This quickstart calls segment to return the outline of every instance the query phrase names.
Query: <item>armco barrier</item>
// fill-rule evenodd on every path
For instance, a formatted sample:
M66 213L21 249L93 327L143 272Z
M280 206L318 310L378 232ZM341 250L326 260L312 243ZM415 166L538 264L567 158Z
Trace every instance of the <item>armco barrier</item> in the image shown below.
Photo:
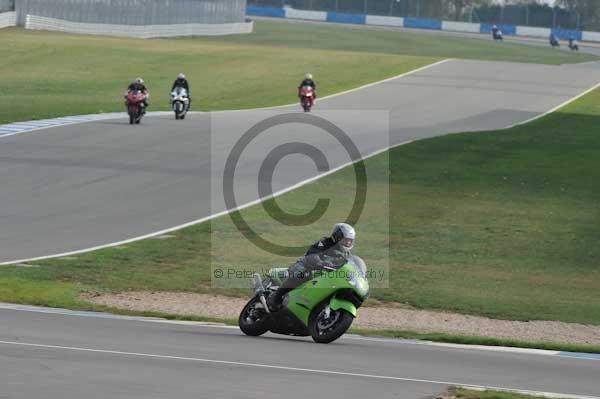
M247 15L268 17L285 18L286 16L284 8L267 7L247 6L246 11Z
M516 35L517 33L517 27L513 25L498 25L498 28L502 31L503 35ZM490 34L492 32L493 24L481 24L480 33L486 33Z
M460 22L446 21L442 21L442 25L441 29L445 31L463 32L476 33L480 33L480 24L472 23Z
M16 26L16 13L14 12L7 12L3 13L0 13L0 28L4 28L9 27Z
M409 28L423 29L442 30L442 21L438 20L434 20L417 18L410 18L406 17L408 18L404 18L404 27Z
M600 42L600 32L593 32L586 31L582 32L582 40L585 41L591 41Z
M493 24L479 24L462 22L444 21L416 18L408 18L371 15L313 11L294 9L290 7L281 8L249 6L247 10L247 15L262 16L293 19L300 19L353 24L361 24L383 26L391 26L421 29L427 29L462 32L491 34ZM510 25L498 25L504 35L530 36L548 38L551 31L549 28L526 27ZM560 39L565 40L572 36L577 40L600 42L600 32L584 32L558 29L554 31Z
M518 26L517 25L517 30L516 32L517 36L525 36L534 37L549 38L550 32L551 34L551 29L547 28L526 27Z
M27 15L26 20L26 29L58 31L72 33L97 35L118 36L140 38L174 37L177 36L211 36L252 33L253 28L253 22L240 23L218 24L186 24L164 25L131 26L107 24L95 24L79 23L50 18L31 15Z
M583 32L574 30L558 29L552 29L552 33L554 33L558 38L563 40L567 40L572 37L574 39L580 41L582 40L582 33Z
M321 21L327 21L327 12L315 11L299 10L291 8L285 8L285 18L292 19L299 19Z
M341 23L356 24L365 24L366 20L366 16L359 14L352 14L332 12L328 12L326 21L329 22Z
M403 27L404 25L404 18L398 17L381 16L367 15L366 18L366 25L388 26L392 26Z

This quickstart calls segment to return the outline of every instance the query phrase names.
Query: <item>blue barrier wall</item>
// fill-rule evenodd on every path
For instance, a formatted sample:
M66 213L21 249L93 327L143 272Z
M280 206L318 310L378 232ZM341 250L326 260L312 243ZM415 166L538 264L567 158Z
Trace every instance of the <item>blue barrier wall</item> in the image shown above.
M409 28L425 29L440 30L442 29L442 20L435 20L416 18L406 17L408 18L404 18L404 27Z
M567 40L571 37L572 37L576 40L581 41L582 39L582 32L580 31L561 29L552 29L552 33L554 33L558 38L563 40Z
M502 31L503 35L516 35L517 31L517 27L513 25L497 25L500 30ZM493 24L481 24L480 31L480 33L490 33L491 35Z
M285 18L285 10L281 8L268 7L247 6L246 11L246 15L259 16L270 17Z
M329 22L343 23L356 24L366 24L366 15L330 12L328 12L326 21Z
M367 16L362 14L355 14L331 12L327 12L326 22L354 24L366 24ZM408 17L404 18L403 27L409 28L442 30L443 22L439 20L434 20ZM269 7L247 6L247 15L282 18L286 18L286 10L282 8ZM583 34L581 31L561 29L552 29L552 31L560 40L567 40L571 37L581 42ZM511 25L498 25L504 35L517 35L517 26ZM493 24L480 24L480 33L491 33Z

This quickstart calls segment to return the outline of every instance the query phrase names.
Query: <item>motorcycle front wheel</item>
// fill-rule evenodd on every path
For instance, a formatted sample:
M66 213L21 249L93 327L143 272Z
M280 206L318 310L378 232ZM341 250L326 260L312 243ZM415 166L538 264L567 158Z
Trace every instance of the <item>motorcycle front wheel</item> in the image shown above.
M239 316L238 323L240 330L245 334L251 336L259 336L270 330L270 317L264 310L259 308L257 310L256 306L261 303L258 297L254 297L246 304Z
M354 318L352 314L342 309L335 311L330 309L328 317L326 309L329 305L328 301L325 301L316 308L311 315L309 322L309 330L314 341L318 343L329 343L337 339L345 333L350 327Z

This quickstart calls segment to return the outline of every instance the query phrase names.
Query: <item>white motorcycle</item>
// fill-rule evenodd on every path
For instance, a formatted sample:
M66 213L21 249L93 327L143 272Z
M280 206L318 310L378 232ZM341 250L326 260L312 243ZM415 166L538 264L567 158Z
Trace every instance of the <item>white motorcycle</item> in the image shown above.
M176 119L184 119L190 107L190 100L186 88L177 87L171 94L171 102L172 110L174 111Z

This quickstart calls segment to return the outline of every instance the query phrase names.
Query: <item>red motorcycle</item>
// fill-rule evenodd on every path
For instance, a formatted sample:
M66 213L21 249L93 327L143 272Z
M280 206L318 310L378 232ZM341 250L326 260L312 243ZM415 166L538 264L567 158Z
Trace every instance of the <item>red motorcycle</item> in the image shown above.
M315 93L313 88L310 86L303 86L300 90L300 95L301 105L303 108L305 113L306 112L310 112L311 109L314 104L315 97Z
M145 93L139 90L131 90L127 92L126 100L126 104L128 113L130 120L130 124L139 124L144 113L144 106L143 104L146 97Z

